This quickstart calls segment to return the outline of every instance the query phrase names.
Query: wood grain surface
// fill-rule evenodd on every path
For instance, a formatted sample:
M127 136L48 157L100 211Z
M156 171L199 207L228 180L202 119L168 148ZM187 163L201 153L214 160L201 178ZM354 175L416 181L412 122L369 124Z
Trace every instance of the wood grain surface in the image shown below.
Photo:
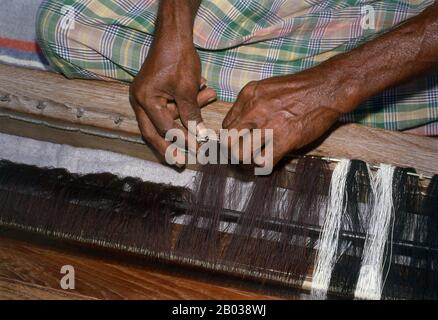
M58 74L0 65L0 113L3 118L19 118L23 121L31 121L45 127L55 124L65 128L71 132L75 129L90 130L90 128L96 130L92 135L111 135L115 139L136 138L138 142L140 136L135 117L128 100L128 88L127 84L87 80L69 80ZM369 128L354 124L349 124L333 128L328 134L303 150L296 152L340 158L360 159L372 163L387 163L404 167L414 167L421 173L429 174L438 173L438 139L423 137L402 133ZM203 109L203 117L208 127L219 130L224 116L232 105L221 102L216 102ZM148 154L147 158L159 161L153 151L145 144L143 154ZM15 132L20 135L20 129L18 124Z
M266 292L264 288L247 283L243 288L235 282L225 280L220 277L210 278L203 273L179 270L174 267L151 263L141 260L119 257L113 253L106 253L96 254L95 251L35 237L29 234L0 228L0 299L274 299L299 297L296 293L280 290ZM76 290L62 290L59 283L62 276L59 271L63 265L71 265L75 268L76 282Z

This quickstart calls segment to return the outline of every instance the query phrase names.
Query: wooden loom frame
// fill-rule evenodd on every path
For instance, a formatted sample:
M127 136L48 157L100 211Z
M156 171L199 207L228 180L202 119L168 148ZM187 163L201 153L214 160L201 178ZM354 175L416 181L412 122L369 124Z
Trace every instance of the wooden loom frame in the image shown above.
M160 161L155 153L141 138L136 119L128 100L128 86L121 83L85 80L69 80L57 74L3 65L0 65L0 132L12 134L51 142L69 144L75 146L109 150L152 161ZM297 153L327 157L357 159L376 164L387 163L403 167L415 167L418 173L428 175L438 173L438 139L397 132L374 129L354 124L338 125L315 143ZM207 126L216 130L220 129L223 118L232 105L228 103L216 102L203 109L202 113ZM310 283L307 278L301 289L309 290ZM197 170L196 166L188 167Z
M136 119L128 100L128 86L122 83L87 80L70 80L58 74L4 65L0 65L0 132L53 142L113 151L152 161L160 161L155 153L141 138ZM404 167L414 167L419 174L431 175L438 172L438 139L391 131L370 128L355 124L343 124L335 127L321 139L297 153L338 158L360 159L373 164L386 163ZM203 109L202 114L207 126L218 131L221 127L221 122L232 104L221 102L215 102ZM196 169L196 165L188 168Z

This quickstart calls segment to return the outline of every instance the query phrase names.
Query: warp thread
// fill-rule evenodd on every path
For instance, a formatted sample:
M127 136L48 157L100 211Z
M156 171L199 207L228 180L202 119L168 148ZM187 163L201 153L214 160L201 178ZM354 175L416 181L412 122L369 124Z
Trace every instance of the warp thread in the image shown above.
M377 300L381 298L384 282L386 277L383 273L385 264L385 252L387 241L393 230L394 216L393 193L393 180L395 168L390 165L382 164L375 177L374 190L374 196L375 200L372 215L370 219L363 252L361 267L355 293L355 298L362 299L370 299Z
M424 243L427 226L427 222L426 215L422 212L421 203L421 195L418 176L410 175L416 171L411 168L396 168L394 172L393 183L393 201L395 217L393 226L391 250L387 250L387 265L386 280L382 293L381 299L391 299L395 297L405 299L410 299L414 298L416 286L424 284L424 272L418 270L424 270L424 263L428 251L419 249L413 251L411 246L400 246L399 243L408 243L412 241L416 243ZM390 251L391 256L388 255Z
M344 160L335 168L329 185L330 172L323 160L308 158L298 162L295 171L281 171L263 179L243 176L236 179L245 183L255 180L247 195L237 182L231 190L227 185L230 178L226 168L207 167L197 178L193 192L185 188L145 182L131 178L120 179L108 173L79 176L62 169L44 169L0 161L0 225L20 227L46 235L167 259L210 269L230 272L264 281L269 279L299 286L307 278L309 267L315 265L311 292L314 298L325 298L329 292L369 299L408 297L436 298L438 283L438 178L434 176L424 198L418 188L418 179L407 175L409 170L382 165L375 178L370 180L369 167L364 162ZM242 209L227 211L223 206L228 196L246 203ZM376 198L370 211L366 203L372 188L371 198ZM325 215L322 230L318 219L321 210ZM315 244L319 241L316 262L313 263ZM184 224L176 223L182 219Z
M427 299L438 299L438 249L438 224L438 175L434 175L430 183L427 191L426 198L423 204L423 212L425 212L428 222L427 227L426 242L429 248L426 256L425 279L424 285L416 290L417 296Z
M345 194L347 202L345 200L346 211L341 220L341 231L338 247L337 258L335 266L332 272L330 284L329 288L329 292L339 292L342 296L349 297L353 297L361 265L361 259L363 252L364 240L360 237L355 238L348 235L364 235L373 207L372 175L370 167L365 162L358 160L352 160L347 178Z
M219 254L220 248L220 238L219 233L221 214L224 206L224 202L227 179L227 167L223 165L204 165L201 170L195 177L193 194L187 210L190 215L190 219L187 225L183 226L176 243L174 252L187 257L215 263Z
M345 201L348 201L345 193L347 178L351 163L350 160L342 159L337 165L333 172L329 192L329 202L324 220L323 226L321 231L316 262L313 274L311 288L311 296L316 299L325 299L330 282L332 271L336 262L336 254L338 247L339 234L341 225L341 219L346 210Z

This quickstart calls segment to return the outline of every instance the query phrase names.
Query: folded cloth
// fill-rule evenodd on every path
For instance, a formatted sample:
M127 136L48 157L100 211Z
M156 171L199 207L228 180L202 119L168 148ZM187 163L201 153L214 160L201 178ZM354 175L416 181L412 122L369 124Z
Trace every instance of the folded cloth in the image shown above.
M41 51L36 41L36 17L39 6L43 0L1 0L0 9L0 63L10 64L20 66L45 70L49 70L49 65Z
M351 1L339 0L288 1L276 0L203 0L195 18L194 39L202 64L202 74L209 82L209 86L217 91L219 99L231 102L235 100L242 87L250 81L280 75L295 73L318 64L340 53L348 51L390 30L411 17L417 15L435 0L402 1L382 0L373 1L365 0ZM138 72L146 56L153 37L158 0L45 0L41 7L38 20L38 40L52 65L70 78L113 79L130 82ZM354 112L343 117L343 121L360 123L370 126L395 130L403 130L430 124L438 129L438 74L434 73L405 85L390 89L365 102ZM374 28L363 28L364 13L374 11Z

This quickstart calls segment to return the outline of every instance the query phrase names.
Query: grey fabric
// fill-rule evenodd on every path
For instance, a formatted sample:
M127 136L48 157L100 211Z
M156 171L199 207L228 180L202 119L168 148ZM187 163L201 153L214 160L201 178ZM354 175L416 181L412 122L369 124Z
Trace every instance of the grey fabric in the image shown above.
M36 14L39 6L43 0L0 0L0 37L5 38L9 38L29 41L33 41L35 37Z

